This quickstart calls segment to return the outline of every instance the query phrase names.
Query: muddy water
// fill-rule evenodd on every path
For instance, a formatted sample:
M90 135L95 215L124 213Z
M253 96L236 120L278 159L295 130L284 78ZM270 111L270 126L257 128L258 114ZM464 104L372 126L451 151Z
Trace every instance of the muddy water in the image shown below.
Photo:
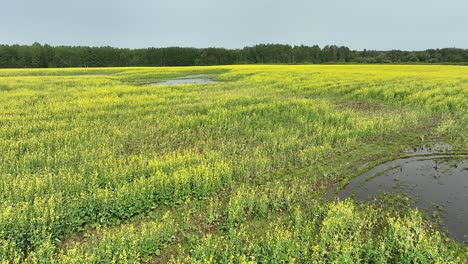
M400 193L412 198L415 206L421 210L425 210L431 215L439 215L442 228L447 230L450 237L461 242L468 243L468 160L466 155L447 155L442 153L451 149L446 146L438 145L430 149L426 147L417 148L411 151L415 156L395 160L382 164L351 180L338 194L341 200L351 196L358 200L369 200L381 193Z
M216 82L211 79L211 76L208 76L199 75L195 76L187 76L182 78L172 79L150 84L151 85L167 85L186 84L203 84L214 83Z

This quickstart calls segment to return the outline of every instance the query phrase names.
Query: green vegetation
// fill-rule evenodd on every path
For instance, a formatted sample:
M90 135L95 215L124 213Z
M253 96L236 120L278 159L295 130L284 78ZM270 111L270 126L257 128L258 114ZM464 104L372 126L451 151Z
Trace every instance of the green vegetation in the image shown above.
M83 263L188 262L277 263L288 262L463 263L467 261L468 248L449 239L418 212L410 208L404 198L364 203L351 201L327 201L324 194L335 184L341 184L376 164L399 156L406 148L432 142L445 142L454 146L455 150L466 150L468 146L468 68L456 66L266 66L185 67L181 68L115 68L24 70L0 70L0 259L0 263ZM201 85L146 85L160 80L195 74L217 74L216 83Z
M163 48L129 49L107 47L78 47L42 45L38 43L29 46L21 45L0 45L0 68L32 68L75 67L103 67L132 66L184 66L207 65L258 64L294 64L347 63L368 63L427 64L439 63L450 64L468 64L468 50L455 48L433 49L422 51L405 51L397 50L385 51L365 50L361 51L353 50L343 46L328 45L321 48L317 45L311 46L294 46L278 44L262 44L240 49L208 48L195 48L173 47Z

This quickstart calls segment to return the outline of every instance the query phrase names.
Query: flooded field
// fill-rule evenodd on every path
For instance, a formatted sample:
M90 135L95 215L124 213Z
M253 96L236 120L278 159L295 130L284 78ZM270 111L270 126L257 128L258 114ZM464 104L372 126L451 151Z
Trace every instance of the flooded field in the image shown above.
M167 85L186 84L202 84L215 83L215 82L212 78L214 77L210 75L194 75L192 76L188 76L180 78L172 79L150 84L151 85Z
M466 155L451 155L442 153L451 149L447 146L441 144L430 147L422 147L412 150L414 156L395 160L382 164L351 180L338 194L340 200L349 197L353 197L358 200L371 200L377 195L383 193L400 193L412 198L415 206L421 210L425 210L431 215L440 218L442 228L446 229L450 237L461 242L468 242L468 160Z
M462 244L466 230L466 169L468 156L458 155L468 150L468 66L360 65L242 65L211 67L136 67L52 69L0 69L0 263L207 263L453 263L468 264L467 245ZM354 195L370 203L351 198L340 201L325 199L324 194L337 180L342 180L330 194L344 198ZM434 230L429 224L442 225L434 219L442 219L456 241ZM396 198L381 191L405 193L413 198ZM410 209L413 205L429 209L427 213ZM415 147L433 141L452 143ZM350 180L371 170L346 187Z

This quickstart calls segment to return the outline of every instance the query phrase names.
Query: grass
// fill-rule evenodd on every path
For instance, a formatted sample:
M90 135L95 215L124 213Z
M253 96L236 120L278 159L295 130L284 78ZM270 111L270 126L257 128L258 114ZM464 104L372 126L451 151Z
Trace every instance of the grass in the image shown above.
M468 148L468 68L459 66L367 66L363 65L277 66L254 66L17 70L0 70L0 260L6 263L46 263L233 262L237 263L258 262L421 262L466 263L466 247L449 239L432 227L430 221L405 205L392 210L392 204L358 203L351 201L324 201L324 194L335 184L345 184L347 180L375 165L401 156L405 149L423 144L442 142L454 145L454 152ZM216 84L147 86L143 84L196 74L216 74Z

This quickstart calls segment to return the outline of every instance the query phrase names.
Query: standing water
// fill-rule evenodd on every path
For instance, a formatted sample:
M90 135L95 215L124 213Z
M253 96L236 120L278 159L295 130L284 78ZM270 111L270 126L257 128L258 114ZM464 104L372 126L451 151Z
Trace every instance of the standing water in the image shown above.
M196 75L192 76L188 76L181 78L172 79L150 84L151 85L167 85L186 84L203 84L214 83L216 82L211 79L212 76L206 75Z
M468 242L468 161L465 155L450 155L442 153L451 149L440 144L432 147L423 147L415 149L412 157L398 159L382 164L351 180L338 194L340 199L351 197L362 201L371 199L380 193L400 193L412 198L416 207L434 214L440 214L440 219L443 226L448 232L449 237L461 242Z

